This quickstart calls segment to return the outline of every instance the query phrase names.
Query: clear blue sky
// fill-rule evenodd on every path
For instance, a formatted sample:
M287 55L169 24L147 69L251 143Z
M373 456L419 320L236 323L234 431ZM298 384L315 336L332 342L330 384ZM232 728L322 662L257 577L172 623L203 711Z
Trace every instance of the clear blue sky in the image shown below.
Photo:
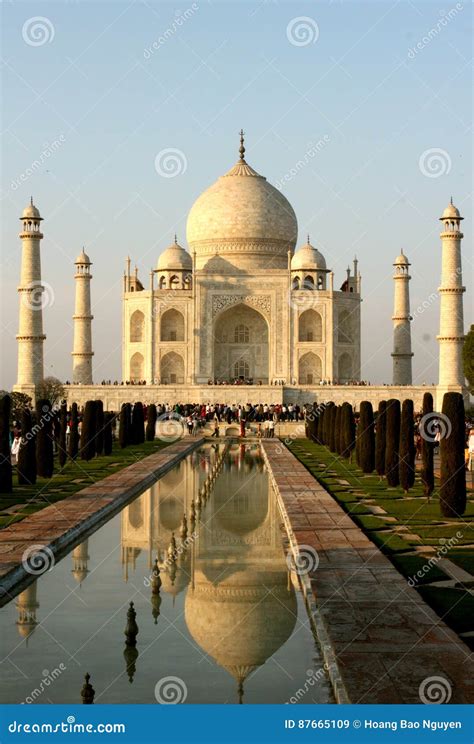
M72 320L74 298L73 261L83 245L93 261L93 329L95 380L121 377L121 277L128 252L147 286L149 270L176 233L184 243L186 216L196 196L236 161L240 126L246 130L247 160L273 183L283 180L300 159L307 162L282 188L298 216L300 245L308 231L336 274L337 287L342 283L347 263L358 254L363 290L363 377L373 382L391 380L392 261L402 247L412 262L412 310L425 303L424 312L415 312L413 339L415 381L437 381L438 288L440 272L439 217L451 194L465 217L464 263L466 327L472 321L471 186L471 6L466 2L330 2L326 3L226 2L74 2L16 2L3 4L2 293L2 368L0 388L10 388L16 377L17 292L21 247L17 236L20 213L32 194L44 217L43 276L52 300L44 312L46 373L65 379L71 376ZM186 159L185 173L166 179L155 170L155 156L165 148L179 149ZM291 30L290 21L306 16L306 28ZM325 144L316 155L310 147L326 136ZM41 15L39 30L27 21ZM188 18L179 27L176 22L189 8Z

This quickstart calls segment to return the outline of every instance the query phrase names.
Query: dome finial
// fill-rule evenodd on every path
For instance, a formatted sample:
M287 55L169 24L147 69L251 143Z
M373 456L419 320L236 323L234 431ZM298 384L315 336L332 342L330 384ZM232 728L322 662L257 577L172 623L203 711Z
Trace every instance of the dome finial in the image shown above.
M33 206L33 196L30 196L30 205Z
M240 160L241 162L245 162L245 158L244 157L245 153L244 140L244 132L242 128L240 131L240 146L239 150L240 156Z
M307 243L309 246L310 242L310 235L308 232L307 237Z
M450 200L450 204L453 205L453 198L451 195Z
M177 239L177 235L175 232L174 237L174 242L176 246L178 242Z

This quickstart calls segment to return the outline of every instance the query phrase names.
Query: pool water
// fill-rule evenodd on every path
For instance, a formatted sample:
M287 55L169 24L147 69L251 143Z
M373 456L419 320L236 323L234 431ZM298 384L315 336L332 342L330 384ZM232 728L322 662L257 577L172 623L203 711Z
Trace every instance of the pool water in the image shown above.
M187 703L321 703L334 702L319 650L313 636L295 575L288 572L283 546L283 531L274 493L258 445L205 445L196 450L0 611L1 643L0 697L3 703L79 703L85 673L90 673L97 703L150 703L179 701ZM130 601L134 603L138 628L135 648L126 646L124 633ZM162 584L159 594L152 594L152 569L157 556ZM183 529L183 514L187 514L187 536ZM197 521L192 521L193 500Z

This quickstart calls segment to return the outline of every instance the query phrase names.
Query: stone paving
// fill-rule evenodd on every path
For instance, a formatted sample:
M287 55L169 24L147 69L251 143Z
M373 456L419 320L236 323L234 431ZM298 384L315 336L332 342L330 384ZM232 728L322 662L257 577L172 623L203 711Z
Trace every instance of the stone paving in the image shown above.
M59 502L51 505L17 523L0 531L0 606L11 599L34 578L22 562L26 551L30 552L34 548L47 548L46 560L53 559L65 550L72 547L83 539L86 531L93 531L115 514L129 501L147 488L191 451L203 442L203 438L185 438L127 467L92 484Z
M437 683L429 681L431 677L443 677L442 684L450 703L474 703L473 653L424 601L327 492L285 446L277 440L262 440L262 447L279 500L293 553L312 556L308 548L317 551L319 563L316 569L302 578L303 587L319 638L338 702L391 704L424 702Z

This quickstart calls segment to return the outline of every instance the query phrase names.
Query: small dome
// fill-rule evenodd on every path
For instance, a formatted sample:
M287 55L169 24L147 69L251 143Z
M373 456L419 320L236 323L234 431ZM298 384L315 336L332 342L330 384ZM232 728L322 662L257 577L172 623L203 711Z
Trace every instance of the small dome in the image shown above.
M158 257L157 270L192 270L192 259L189 253L181 246L176 242L170 246Z
M311 245L309 241L296 252L291 261L291 270L304 270L308 269L313 270L326 270L326 262L324 256L315 247Z
M22 213L22 217L19 219L42 219L39 211L37 207L33 203L32 198L30 202L24 209Z
M400 255L396 257L395 262L394 260L394 265L409 265L409 261L406 255L402 251Z
M91 264L91 262L89 256L85 253L84 248L83 248L81 252L78 256L75 261L75 264Z
M440 218L441 220L446 219L462 219L459 211L454 205L451 200L451 202L446 208L443 213L442 217Z

